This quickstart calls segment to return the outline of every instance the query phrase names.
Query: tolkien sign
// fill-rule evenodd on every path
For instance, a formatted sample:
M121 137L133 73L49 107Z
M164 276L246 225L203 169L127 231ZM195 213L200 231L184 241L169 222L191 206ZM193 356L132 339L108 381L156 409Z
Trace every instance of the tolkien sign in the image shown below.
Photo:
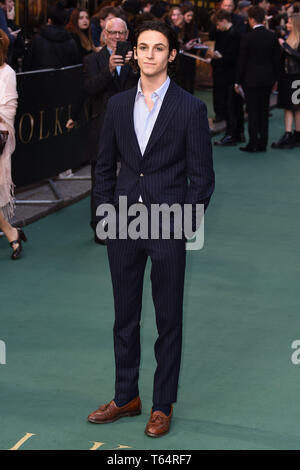
M16 141L16 149L12 158L12 164L13 180L17 187L25 186L55 176L59 173L70 168L75 168L88 161L87 144L87 135L88 113L87 106L84 102L78 118L79 123L78 127L70 130L66 129L65 124L79 104L82 75L82 65L58 70L51 70L22 73L17 75L17 85L19 98L18 107L15 123Z

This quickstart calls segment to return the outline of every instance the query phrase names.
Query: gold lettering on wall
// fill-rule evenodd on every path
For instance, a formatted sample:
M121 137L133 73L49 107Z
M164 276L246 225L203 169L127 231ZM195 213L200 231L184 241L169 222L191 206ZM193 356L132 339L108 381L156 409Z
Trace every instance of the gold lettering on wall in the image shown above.
M79 122L75 122L75 126L71 129L67 129L66 126L67 121L72 118L72 103L65 106L61 106L48 110L44 110L44 109L33 112L27 112L23 114L18 122L16 120L16 129L18 129L17 135L21 144L28 144L33 140L38 141L47 140L53 137L56 137L76 130L89 121L88 116L88 109L85 103L83 117Z
M61 124L59 120L59 116L60 112L65 108L63 106L55 109L56 112L55 117L55 127L54 136L58 136L58 130L61 135L63 133Z
M123 449L132 448L132 447L124 445L121 445L119 443L117 448L109 449L112 450Z
M98 442L93 442L94 446L93 444L93 447L90 448L91 451L95 451L96 450L105 444L106 443Z
M43 134L43 125L44 117L43 117L45 112L46 111L42 110L40 112L40 127L39 140L48 139L50 131L48 130L47 134L44 137Z
M30 433L26 433L24 437L21 439L10 449L8 450L18 450L24 443L25 442L33 436L37 435L36 434Z
M29 143L32 138L33 134L34 126L34 120L33 116L29 113L25 113L21 118L19 124L19 138L22 143L25 144ZM30 126L30 131L29 135L27 139L23 138L23 132L22 127L23 129L23 123L26 117L29 118Z

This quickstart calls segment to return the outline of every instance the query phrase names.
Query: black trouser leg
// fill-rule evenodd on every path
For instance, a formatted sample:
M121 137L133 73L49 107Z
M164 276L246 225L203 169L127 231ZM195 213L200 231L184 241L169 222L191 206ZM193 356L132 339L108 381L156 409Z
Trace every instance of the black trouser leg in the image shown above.
M181 358L182 336L183 299L186 253L184 240L155 240L148 243L149 249L147 250L152 262L151 276L152 288L152 295L155 308L158 336L154 348L157 365L154 377L153 394L153 403L172 403L176 402Z
M260 107L259 100L259 93L257 87L244 88L247 106L248 118L249 145L255 149L257 148L259 140L259 119L258 115Z
M142 297L144 273L147 259L147 255L141 244L141 240L117 240L108 240L107 247L113 288L115 312L115 319L113 331L115 359L115 397L121 400L129 400L139 394L138 384L140 360L140 322L142 303Z
M260 118L259 121L259 140L258 144L259 148L264 149L267 147L268 141L268 135L269 113L269 108L271 88L269 87L262 87L259 91L259 102L260 106L259 113Z
M218 83L214 83L213 86L213 106L216 117L217 116L222 117L220 118L225 118L226 110L225 111L226 106L224 98L224 86Z
M233 106L236 123L236 130L235 128L236 135L239 135L244 133L244 101L242 97L238 93L234 92L233 97Z
M226 122L226 134L232 136L234 139L236 136L236 131L237 123L235 111L234 100L234 94L236 94L234 90L234 86L235 85L231 84L230 85L224 86L224 93L226 97L226 114L225 118Z

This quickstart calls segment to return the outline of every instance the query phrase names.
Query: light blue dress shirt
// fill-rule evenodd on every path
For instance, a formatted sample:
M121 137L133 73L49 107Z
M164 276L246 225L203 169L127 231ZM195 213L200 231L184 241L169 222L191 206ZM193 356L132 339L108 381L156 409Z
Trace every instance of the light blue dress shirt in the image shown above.
M152 93L151 98L154 104L152 110L150 111L145 101L145 96L143 93L141 86L141 79L139 79L138 84L134 107L134 127L141 153L143 155L152 132L155 123L159 113L163 100L168 89L170 83L170 79L171 78L167 77L166 81L156 90ZM143 202L141 196L139 198L139 202Z
M116 66L116 70L118 75L120 75L121 70L121 66ZM107 49L111 56L112 53L112 50L111 49L107 47Z

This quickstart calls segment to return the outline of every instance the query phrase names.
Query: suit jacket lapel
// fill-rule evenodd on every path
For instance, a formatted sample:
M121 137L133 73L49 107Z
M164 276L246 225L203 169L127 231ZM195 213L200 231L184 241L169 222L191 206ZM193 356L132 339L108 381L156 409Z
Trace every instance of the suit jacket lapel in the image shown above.
M119 78L121 85L122 86L123 86L126 80L129 70L130 66L126 64L127 65L122 66L121 69L120 75Z
M179 97L178 88L176 84L171 80L169 87L166 93L164 98L158 115L151 134L144 153L142 158L145 158L150 151L153 146L161 136L164 132L170 120L174 115L175 111L178 106L180 101Z
M110 56L109 51L108 51L106 46L105 45L97 55L98 59L98 60L101 66L102 67L108 63Z
M131 94L126 104L126 118L129 120L126 123L128 130L129 136L128 136L135 153L140 159L146 157L155 143L161 136L165 130L170 120L173 116L180 102L178 90L178 86L171 80L170 84L165 96L158 115L143 156L142 156L139 145L134 126L134 107L137 90L137 86L131 90Z
M107 66L110 58L110 54L107 48L107 46L104 46L99 53L98 59L100 64L101 69L102 68ZM115 71L115 76L114 74L113 81L115 86L119 93L121 90L122 92L120 78L117 73L117 71Z
M141 159L142 157L134 126L134 109L135 99L137 91L137 86L136 86L130 90L131 92L130 96L126 104L126 112L125 117L126 119L125 128L127 127L129 135L129 140L136 155Z

